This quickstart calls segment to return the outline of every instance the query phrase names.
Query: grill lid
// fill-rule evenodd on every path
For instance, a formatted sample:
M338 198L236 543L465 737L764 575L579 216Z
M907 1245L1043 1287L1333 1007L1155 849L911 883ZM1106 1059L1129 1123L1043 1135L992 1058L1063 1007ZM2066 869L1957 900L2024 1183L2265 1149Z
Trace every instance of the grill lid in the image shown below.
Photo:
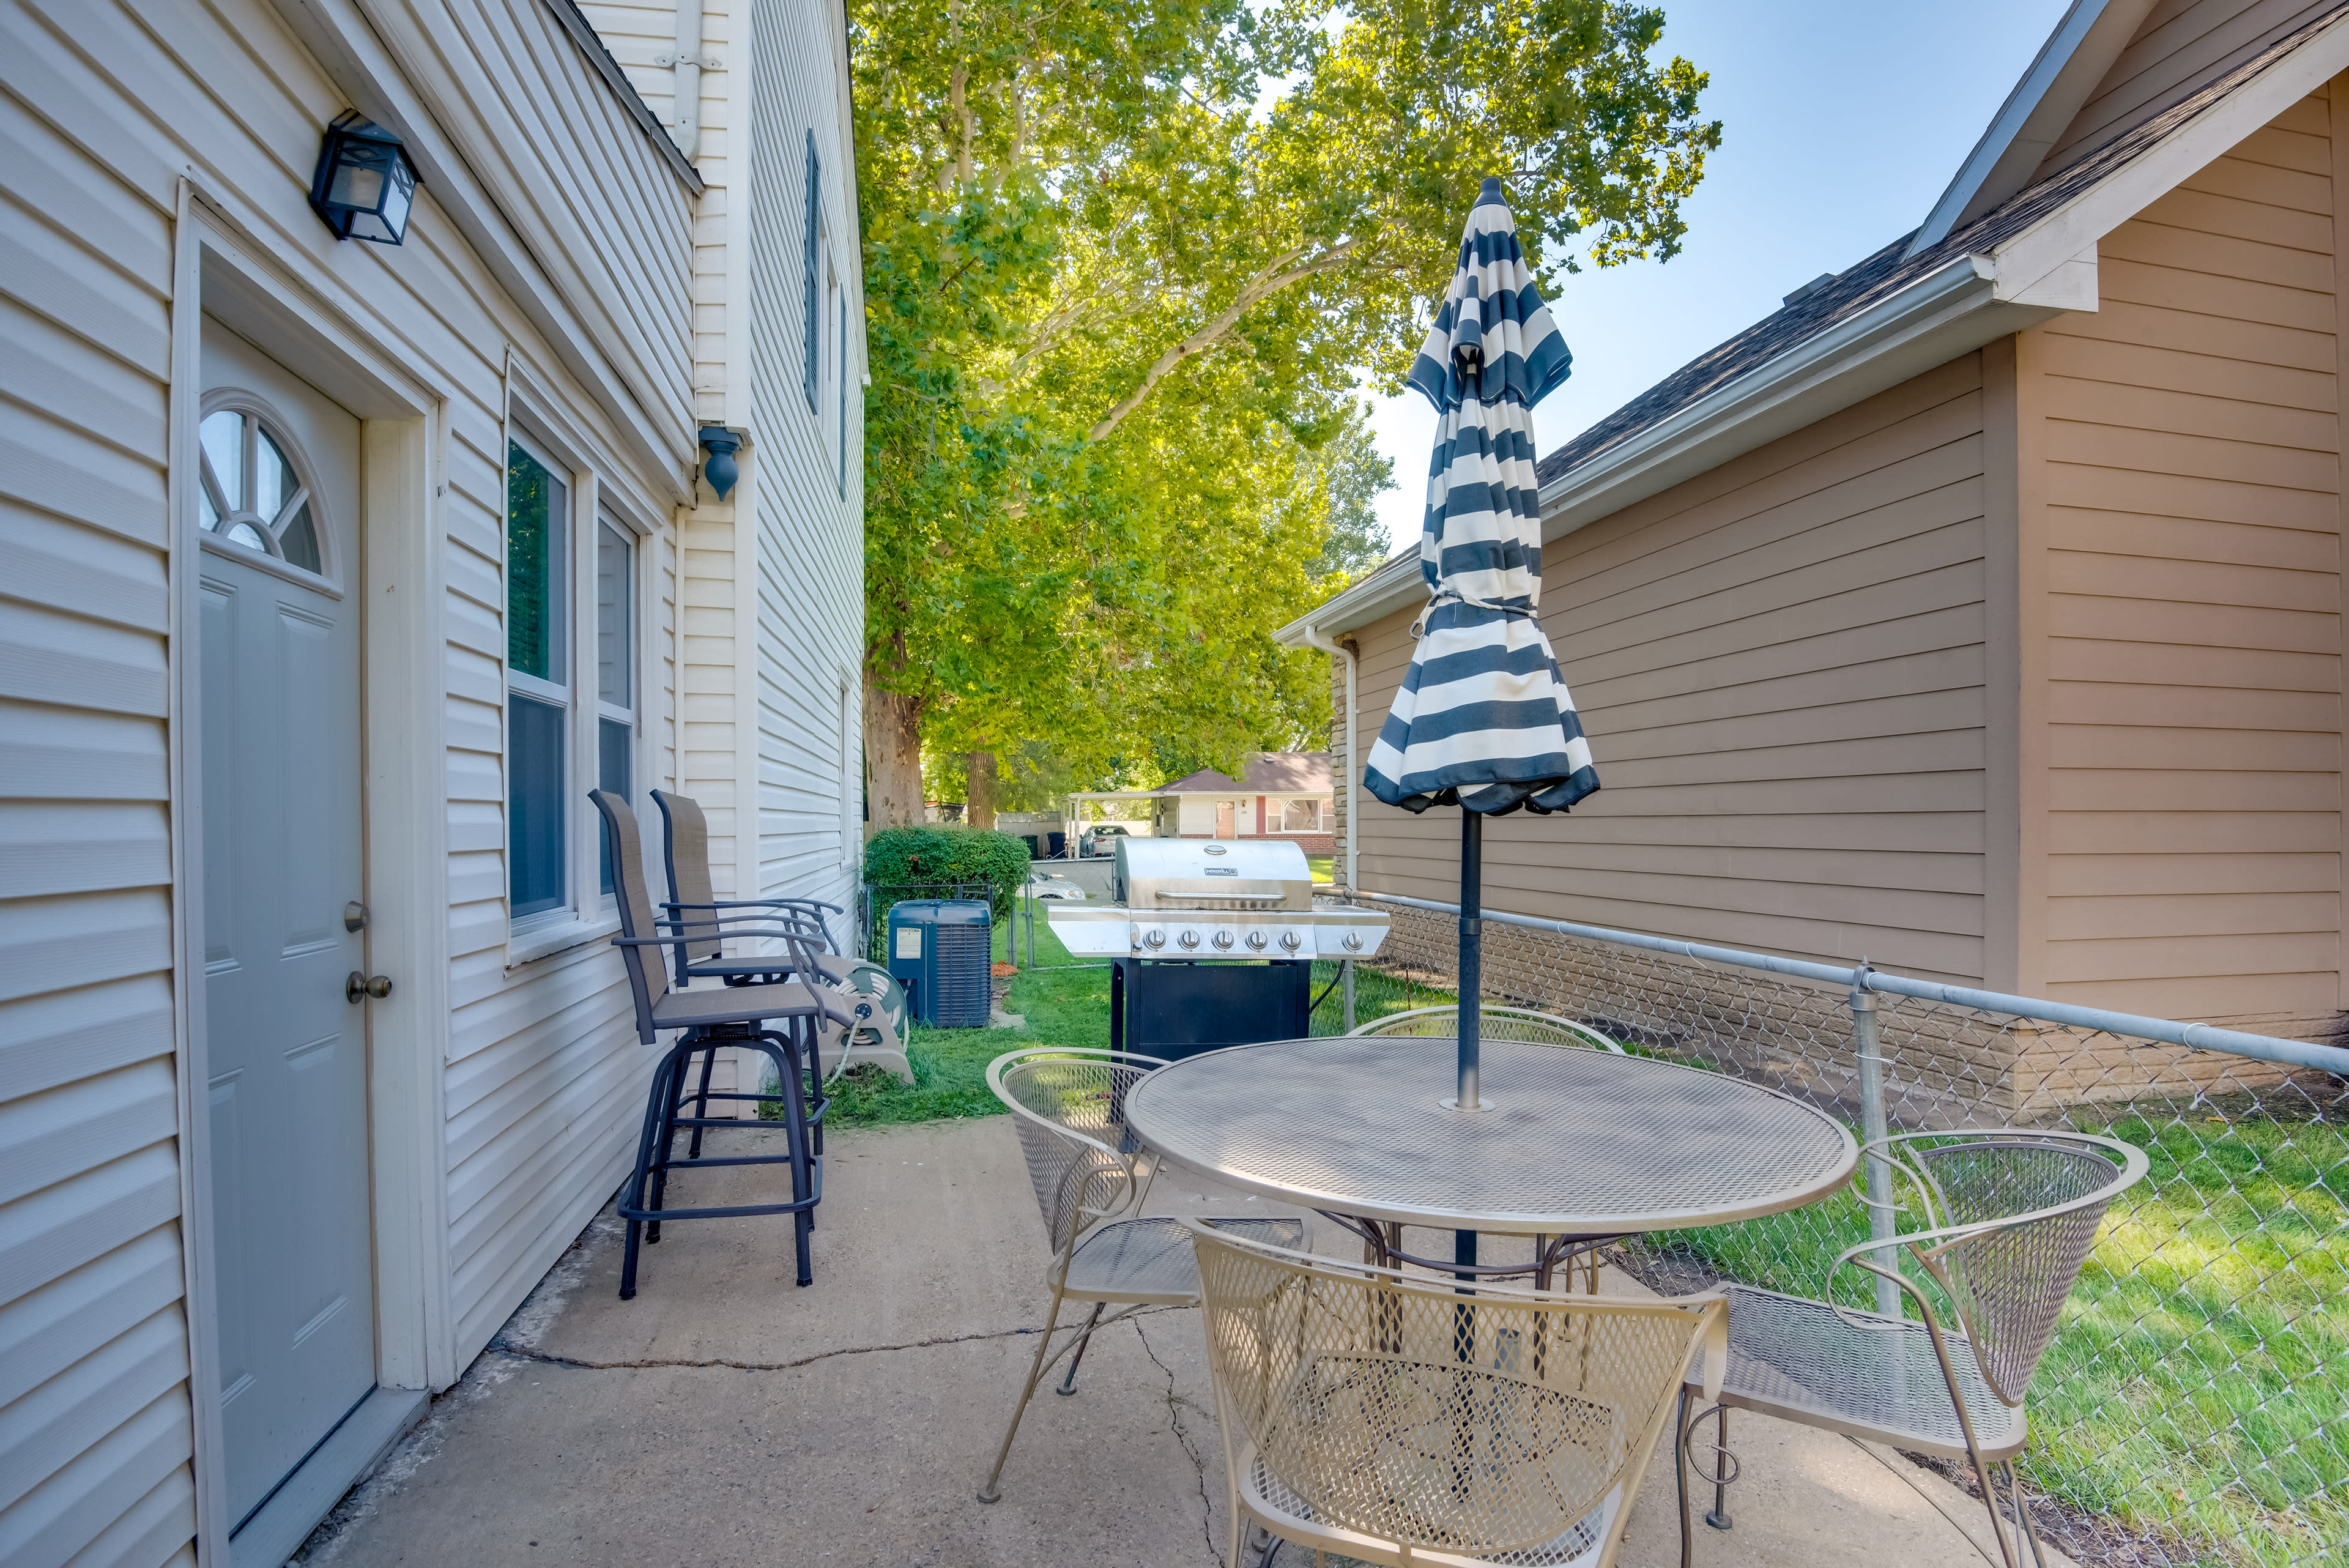
M1115 845L1112 899L1132 909L1212 909L1236 910L1309 910L1312 907L1311 874L1301 847L1288 839L1207 840L1119 837Z

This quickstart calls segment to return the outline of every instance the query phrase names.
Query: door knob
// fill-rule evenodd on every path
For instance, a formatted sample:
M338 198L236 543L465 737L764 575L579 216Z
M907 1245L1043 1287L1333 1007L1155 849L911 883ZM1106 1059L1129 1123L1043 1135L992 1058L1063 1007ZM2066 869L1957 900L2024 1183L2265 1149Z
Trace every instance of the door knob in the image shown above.
M347 977L346 989L347 1001L356 1005L367 998L380 1000L388 998L392 992L392 982L388 977L380 975L367 976L363 971L355 970Z

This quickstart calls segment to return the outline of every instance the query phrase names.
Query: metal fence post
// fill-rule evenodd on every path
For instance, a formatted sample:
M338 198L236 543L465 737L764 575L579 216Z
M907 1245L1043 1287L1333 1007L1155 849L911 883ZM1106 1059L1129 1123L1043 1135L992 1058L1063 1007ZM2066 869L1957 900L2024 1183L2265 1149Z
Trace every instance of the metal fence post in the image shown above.
M1860 1080L1863 1142L1872 1144L1888 1136L1880 1035L1876 997L1867 985L1870 967L1864 959L1855 973L1849 998L1855 1052ZM1890 1204L1893 1197L1890 1169L1885 1161L1872 1157L1866 1159L1868 1194L1874 1201L1869 1210L1870 1235L1877 1240L1889 1243L1897 1231ZM1892 1318L1903 1315L1897 1285L1879 1275L1874 1281L1878 1313ZM1889 1244L1874 1255L1879 1267L1897 1268L1897 1252Z
M1356 1026L1355 960L1350 958L1341 960L1343 1006L1343 1033L1350 1034Z

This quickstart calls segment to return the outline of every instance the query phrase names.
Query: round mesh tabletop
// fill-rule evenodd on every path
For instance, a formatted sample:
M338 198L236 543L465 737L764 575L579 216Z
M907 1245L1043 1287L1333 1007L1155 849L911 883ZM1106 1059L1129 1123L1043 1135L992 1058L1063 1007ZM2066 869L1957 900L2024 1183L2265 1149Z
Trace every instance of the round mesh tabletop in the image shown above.
M1127 1096L1129 1126L1161 1156L1193 1171L1301 1205L1378 1220L1512 1234L1618 1234L1726 1222L1785 1210L1819 1199L1847 1179L1857 1161L1854 1137L1833 1118L1785 1095L1715 1073L1638 1056L1495 1040L1481 1043L1481 1096L1489 1108L1464 1115L1442 1104L1454 1093L1456 1045L1451 1038L1340 1036L1236 1046L1180 1060L1151 1073Z

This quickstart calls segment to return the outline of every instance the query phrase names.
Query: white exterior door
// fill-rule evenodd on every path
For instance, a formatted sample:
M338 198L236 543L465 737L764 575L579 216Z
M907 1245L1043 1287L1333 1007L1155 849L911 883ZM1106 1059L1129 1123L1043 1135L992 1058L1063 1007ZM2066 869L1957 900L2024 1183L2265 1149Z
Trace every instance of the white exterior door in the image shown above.
M213 1248L229 1511L233 1528L255 1511L377 1383L369 1186L366 1006L346 1000L346 977L366 967L365 938L346 906L362 902L358 533L359 427L355 417L212 319L204 322L200 525L202 846Z

